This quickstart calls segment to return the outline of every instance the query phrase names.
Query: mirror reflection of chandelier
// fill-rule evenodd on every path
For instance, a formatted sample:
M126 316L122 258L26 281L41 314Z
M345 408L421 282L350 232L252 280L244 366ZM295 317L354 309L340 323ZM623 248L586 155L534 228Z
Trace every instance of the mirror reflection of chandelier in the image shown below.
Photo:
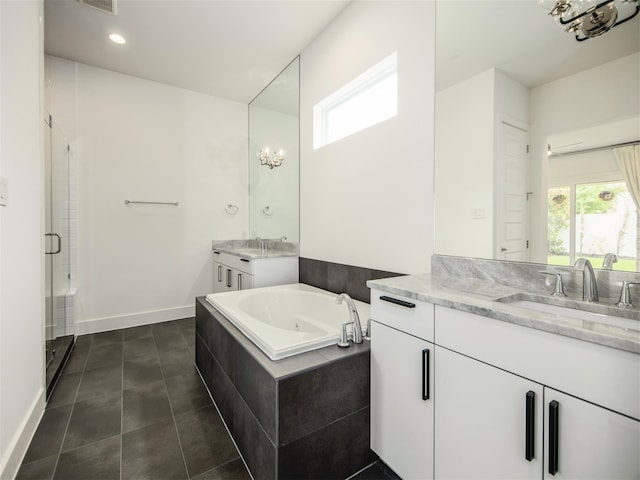
M260 165L266 165L271 169L281 166L284 160L284 153L282 149L277 152L271 152L268 146L263 149L261 149L257 156L260 162Z
M560 25L564 27L566 32L573 33L577 41L584 41L601 35L613 28L635 17L640 10L640 0L606 0L602 1L586 0L539 0L540 5L549 9L549 14L557 20Z

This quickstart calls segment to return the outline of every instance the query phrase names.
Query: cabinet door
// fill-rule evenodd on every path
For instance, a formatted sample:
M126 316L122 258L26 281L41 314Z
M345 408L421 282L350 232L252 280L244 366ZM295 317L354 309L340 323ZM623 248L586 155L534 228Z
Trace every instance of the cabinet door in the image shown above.
M371 323L371 447L387 465L405 480L433 478L433 372L434 347L431 343L376 322Z
M230 289L227 286L227 271L228 267L218 262L214 262L213 277L213 292L215 293L227 291Z
M435 475L437 479L540 479L542 475L543 386L436 345L435 390L437 394L435 412Z
M235 288L233 289L242 290L249 289L253 288L253 276L249 274L240 271L234 270L235 284Z
M545 411L547 426L545 449L546 464L544 469L545 479L640 479L640 422L630 418L576 398L561 393L549 388L545 388Z

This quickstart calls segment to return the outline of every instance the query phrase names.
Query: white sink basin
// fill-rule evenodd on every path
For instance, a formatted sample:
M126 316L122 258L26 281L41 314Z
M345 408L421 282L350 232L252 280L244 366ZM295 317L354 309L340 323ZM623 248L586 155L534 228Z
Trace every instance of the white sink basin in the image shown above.
M507 302L509 305L545 313L559 317L572 318L580 320L585 320L632 330L640 332L640 320L629 319L620 317L566 307L526 300L515 300Z

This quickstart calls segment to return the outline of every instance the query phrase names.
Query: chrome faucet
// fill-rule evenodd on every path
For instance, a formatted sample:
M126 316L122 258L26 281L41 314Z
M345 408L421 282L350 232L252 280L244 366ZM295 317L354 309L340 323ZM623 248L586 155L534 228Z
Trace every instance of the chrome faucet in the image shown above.
M585 258L579 258L575 263L574 270L583 271L583 300L597 302L599 299L596 278L591 264L589 260Z
M564 291L562 276L560 273L553 272L539 271L539 273L551 276L555 276L556 278L554 291L551 296L561 297L565 297L567 296Z
M623 283L619 301L615 305L622 308L633 308L634 306L631 300L630 287L633 285L640 285L640 282L623 281Z
M602 269L611 270L612 270L613 264L613 263L617 263L618 259L617 255L613 253L606 253L603 260L603 264Z
M346 301L348 309L349 309L350 321L349 323L353 325L353 343L358 344L363 343L362 330L358 312L355 304L351 297L346 293L340 293L336 298L336 303L340 304L344 301ZM343 330L345 327L343 325Z
M261 254L264 254L266 249L265 240L258 236L257 235L256 240L258 243L258 247L260 251Z

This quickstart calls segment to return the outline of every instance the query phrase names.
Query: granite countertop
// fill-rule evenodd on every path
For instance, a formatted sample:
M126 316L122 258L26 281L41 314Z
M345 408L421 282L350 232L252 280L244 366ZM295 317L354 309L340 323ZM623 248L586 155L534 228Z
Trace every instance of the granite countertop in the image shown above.
M422 274L367 281L367 286L385 292L435 304L512 323L523 326L578 339L630 352L640 354L640 310L636 308L632 309L621 309L612 305L598 304L585 304L585 302L568 299L559 300L552 296L533 294L532 292L482 280L462 279L446 276L440 277L429 274ZM567 306L579 309L596 309L600 313L607 313L625 318L627 322L639 322L636 329L610 325L603 323L566 317L552 313L544 313L517 306L504 301L510 298Z
M212 250L239 256L246 259L257 259L287 257L294 257L299 255L297 244L276 239L265 239L261 241L250 239L251 240L238 240L212 241ZM260 242L264 244L264 249L260 248Z

